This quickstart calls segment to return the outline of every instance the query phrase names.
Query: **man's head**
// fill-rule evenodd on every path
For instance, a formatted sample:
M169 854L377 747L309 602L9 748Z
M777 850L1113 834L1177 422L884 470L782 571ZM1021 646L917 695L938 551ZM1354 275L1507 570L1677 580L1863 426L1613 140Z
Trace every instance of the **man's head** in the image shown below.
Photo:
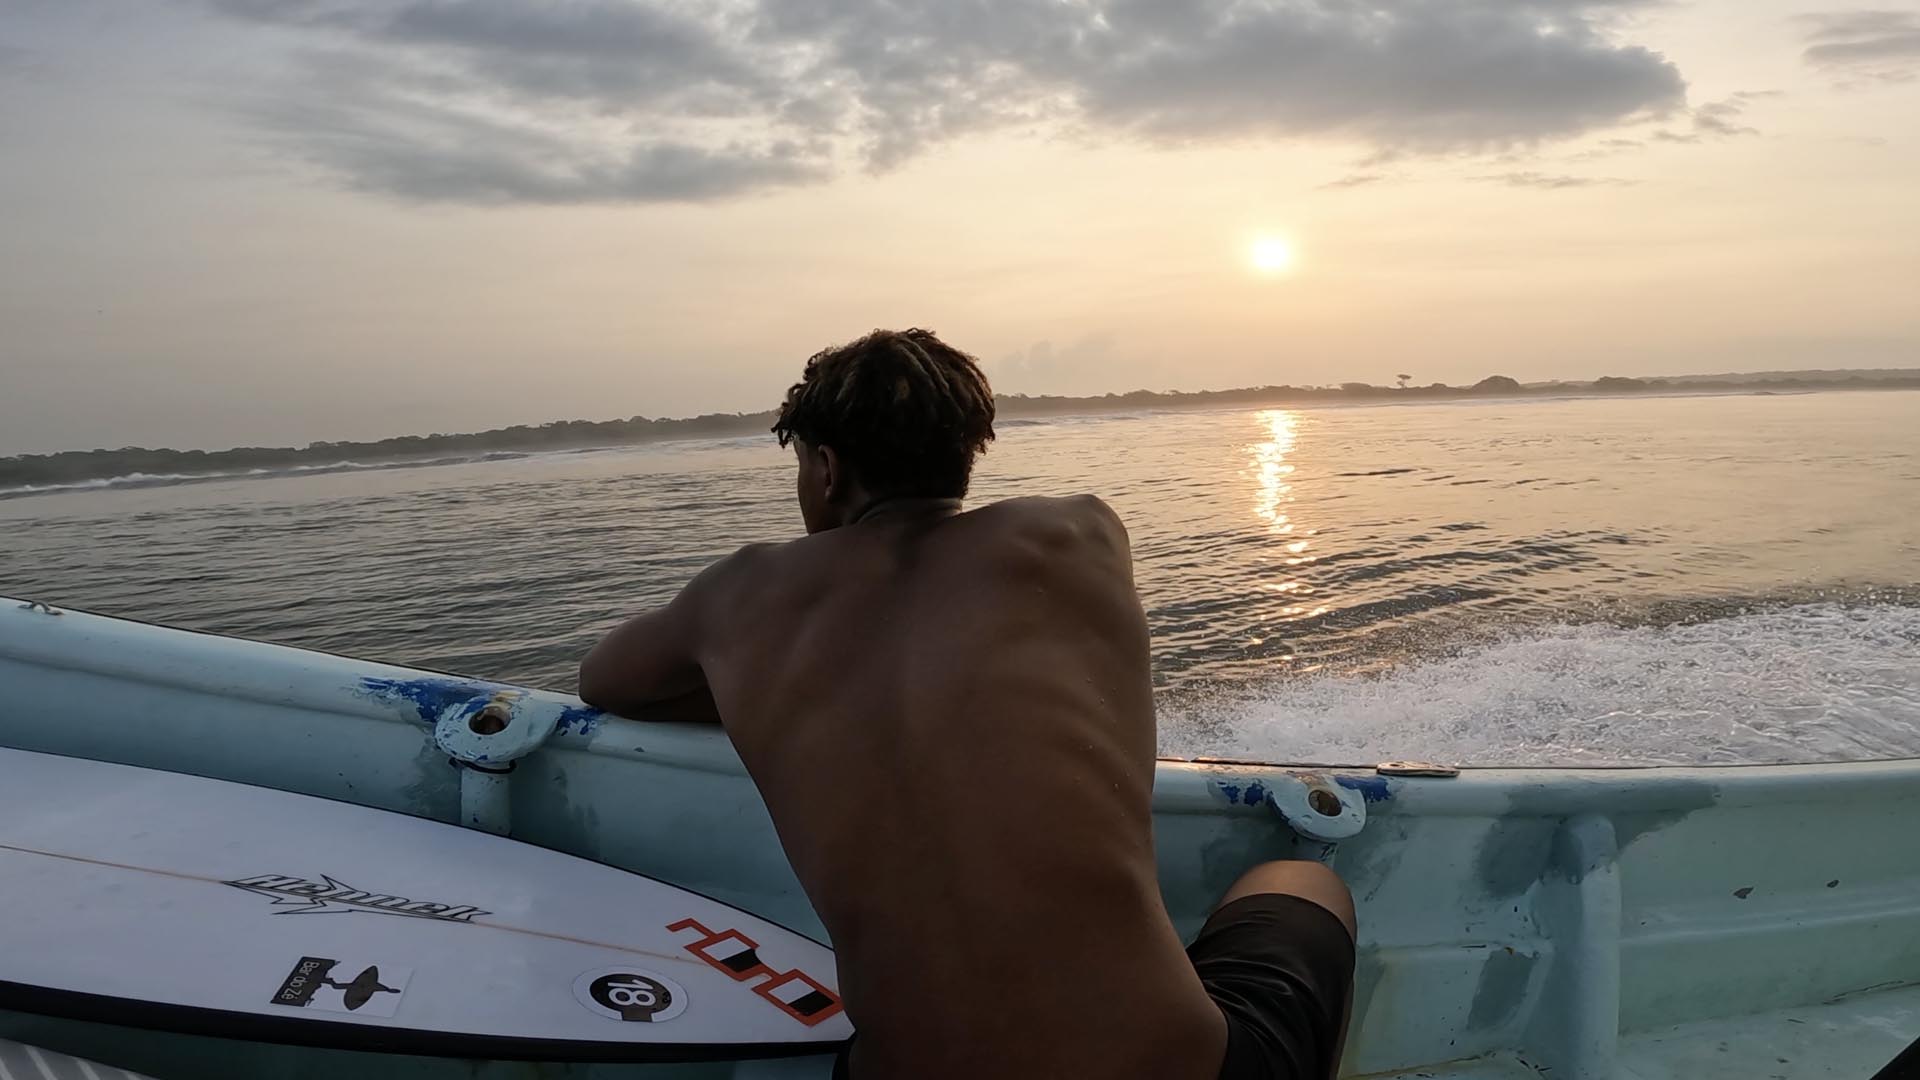
M993 437L994 400L988 382L973 358L941 342L930 330L911 329L904 331L878 330L850 343L818 352L807 361L802 380L790 388L772 429L783 446L794 443L799 460L799 500L809 533L844 524L880 498L960 498L967 490L973 461Z

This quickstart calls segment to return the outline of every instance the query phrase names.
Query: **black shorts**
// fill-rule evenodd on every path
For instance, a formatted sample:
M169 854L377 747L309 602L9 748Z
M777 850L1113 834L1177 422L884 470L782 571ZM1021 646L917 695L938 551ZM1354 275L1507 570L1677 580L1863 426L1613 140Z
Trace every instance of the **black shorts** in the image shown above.
M1339 917L1305 898L1284 894L1257 894L1239 898L1213 913L1186 951L1204 987L1226 1018L1228 1037L1220 1080L1330 1080L1334 1077L1350 1003L1355 964L1355 944Z

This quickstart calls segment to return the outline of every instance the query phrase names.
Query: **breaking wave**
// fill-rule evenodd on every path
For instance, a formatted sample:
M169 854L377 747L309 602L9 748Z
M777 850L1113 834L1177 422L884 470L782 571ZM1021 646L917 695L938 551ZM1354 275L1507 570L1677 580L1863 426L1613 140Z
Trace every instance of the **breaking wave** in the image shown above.
M348 472L406 469L512 460L535 456L528 452L494 451L488 453L420 459L406 459L359 462L347 460L329 463L195 473L148 473L136 472L115 476L41 485L29 484L0 488L0 499L89 490L149 488L226 481L264 479Z

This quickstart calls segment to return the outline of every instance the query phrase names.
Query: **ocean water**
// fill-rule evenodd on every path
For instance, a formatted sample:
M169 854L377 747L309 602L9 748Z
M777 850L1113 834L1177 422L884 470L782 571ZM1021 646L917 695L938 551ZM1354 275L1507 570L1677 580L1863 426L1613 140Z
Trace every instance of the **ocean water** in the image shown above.
M974 499L1094 491L1128 522L1152 634L1163 753L1173 755L1357 764L1412 758L1474 765L1800 762L1920 756L1920 392L1454 402L1297 410L1171 411L1006 421L977 474ZM117 615L566 690L580 656L615 620L664 601L703 565L741 544L797 534L791 456L760 436L399 465L362 463L215 478L131 477L54 490L0 492L0 592Z

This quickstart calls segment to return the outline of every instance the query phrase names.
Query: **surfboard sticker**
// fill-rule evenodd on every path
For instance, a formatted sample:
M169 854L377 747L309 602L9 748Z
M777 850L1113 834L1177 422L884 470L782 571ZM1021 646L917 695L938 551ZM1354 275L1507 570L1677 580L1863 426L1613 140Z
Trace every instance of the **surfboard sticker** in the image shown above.
M681 1015L688 1006L688 993L677 983L655 972L634 967L622 965L591 970L580 975L574 982L574 996L592 1012L608 1019L626 1022L662 1023Z
M269 898L278 910L273 914L289 914L362 911L454 922L470 922L475 916L493 913L470 905L457 905L413 900L408 897L356 889L324 873L317 882L295 876L265 874L223 882L228 885Z
M713 931L692 917L666 925L670 932L694 931L702 937L683 946L686 950L738 982L765 977L765 981L752 987L753 991L791 1018L809 1027L841 1012L841 1002L832 989L798 969L778 973L758 957L758 943L736 929Z
M365 961L303 956L297 961L270 1000L271 1004L296 1008L307 1008L366 1016L393 1017L412 974L411 968Z
M800 1023L811 1026L840 1011L840 1002L830 989L798 969L777 976L754 987L754 991Z

